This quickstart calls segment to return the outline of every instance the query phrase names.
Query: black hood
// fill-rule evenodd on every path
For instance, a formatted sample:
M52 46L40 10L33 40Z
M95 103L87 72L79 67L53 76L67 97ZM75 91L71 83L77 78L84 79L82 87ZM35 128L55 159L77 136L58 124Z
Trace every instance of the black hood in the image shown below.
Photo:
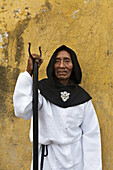
M70 53L73 65L73 68L72 73L70 79L74 81L76 84L80 84L81 82L82 74L80 66L78 62L77 57L74 51L68 47L64 45L60 46L60 47L56 49L51 58L47 68L47 75L49 79L53 79L54 77L54 65L57 54L59 51L65 50Z
M47 67L47 79L43 79L40 81L39 82L39 87L41 95L48 101L60 107L66 108L69 107L76 106L80 104L82 104L90 100L91 98L91 96L82 88L78 85L81 81L82 75L81 69L76 56L75 52L69 48L64 45L63 45L58 48L57 48L53 54ZM73 65L73 68L69 83L65 86L58 81L55 77L54 70L54 66L56 58L57 53L62 50L65 50L70 53Z

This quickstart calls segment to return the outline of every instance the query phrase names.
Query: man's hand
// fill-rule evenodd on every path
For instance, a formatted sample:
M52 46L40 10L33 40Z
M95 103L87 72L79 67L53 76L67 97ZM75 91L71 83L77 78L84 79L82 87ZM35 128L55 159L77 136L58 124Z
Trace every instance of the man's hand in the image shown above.
M33 72L33 59L29 56L28 60L27 69L26 71L32 76ZM32 56L38 64L38 67L40 67L40 66L43 62L43 60L40 56L36 54L32 54Z

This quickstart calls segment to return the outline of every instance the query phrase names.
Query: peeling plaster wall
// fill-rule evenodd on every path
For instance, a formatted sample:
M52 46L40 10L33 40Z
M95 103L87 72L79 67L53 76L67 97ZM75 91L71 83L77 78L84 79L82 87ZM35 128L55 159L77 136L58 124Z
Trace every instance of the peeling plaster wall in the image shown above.
M28 42L31 42L32 46L31 49L33 53L38 53L38 46L42 47L44 61L43 65L40 69L40 79L46 77L46 67L52 53L58 46L64 44L72 48L76 51L83 73L83 77L81 86L89 92L93 99L93 103L95 107L100 124L102 138L103 166L103 170L113 170L113 101L113 1L111 0L70 0L28 0L1 0L0 3L0 113L0 132L1 136L0 141L0 170L29 170L31 161L32 149L32 145L29 140L29 136L30 120L26 121L15 117L12 98L15 85L19 73L26 70L28 54Z

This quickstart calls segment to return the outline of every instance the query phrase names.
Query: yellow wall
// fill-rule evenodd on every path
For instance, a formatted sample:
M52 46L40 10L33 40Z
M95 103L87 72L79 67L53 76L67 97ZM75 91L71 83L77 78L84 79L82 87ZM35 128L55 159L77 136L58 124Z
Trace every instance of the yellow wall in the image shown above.
M46 74L45 70L49 59L54 50L60 45L64 44L72 48L76 51L83 72L82 87L86 89L89 92L93 99L93 103L95 107L100 124L102 139L103 161L103 170L113 170L113 0L1 0L0 3L0 98L0 135L1 133L0 142L0 170L29 170L30 168L32 149L32 145L29 140L29 136L30 120L28 121L23 120L14 116L13 102L12 100L14 88L18 74L26 69L28 54L28 42L32 43L32 53L38 53L38 46L41 45L43 54L44 61L43 65L40 69L40 78L44 78Z

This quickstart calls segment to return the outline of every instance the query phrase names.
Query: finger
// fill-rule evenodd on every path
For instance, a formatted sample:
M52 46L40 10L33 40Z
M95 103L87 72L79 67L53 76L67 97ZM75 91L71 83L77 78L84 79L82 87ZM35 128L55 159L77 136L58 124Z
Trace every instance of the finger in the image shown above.
M36 58L39 59L41 58L40 55L34 54L32 54L33 58L36 59Z
M37 58L34 60L38 63L42 63L43 61L43 59L39 59Z

